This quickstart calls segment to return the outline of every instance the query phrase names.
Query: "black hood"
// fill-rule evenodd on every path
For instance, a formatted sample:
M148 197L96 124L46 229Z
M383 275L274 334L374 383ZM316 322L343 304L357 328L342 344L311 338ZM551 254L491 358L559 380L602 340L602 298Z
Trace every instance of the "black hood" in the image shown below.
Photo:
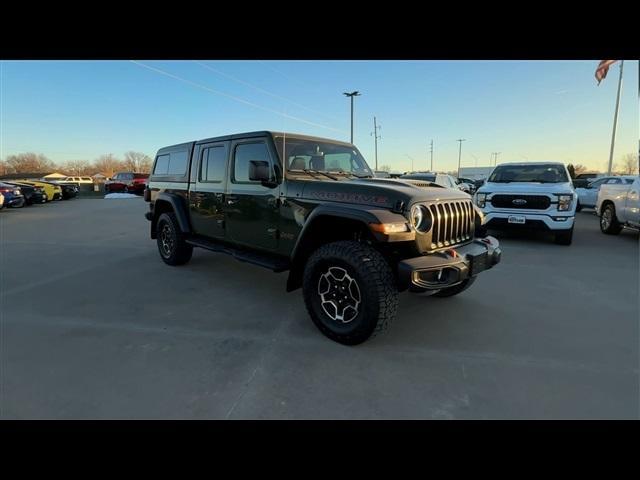
M470 196L462 191L432 186L418 186L427 184L426 182L414 181L410 182L406 180L381 178L366 178L364 179L341 179L337 181L320 179L304 181L301 197L305 199L319 201L328 201L375 206L385 208L393 208L399 201L407 205L424 201L459 200L469 200Z

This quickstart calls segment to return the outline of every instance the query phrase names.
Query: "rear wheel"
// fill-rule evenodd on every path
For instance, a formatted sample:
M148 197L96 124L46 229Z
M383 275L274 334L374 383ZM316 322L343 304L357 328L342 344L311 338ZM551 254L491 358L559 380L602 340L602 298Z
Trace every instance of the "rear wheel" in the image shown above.
M192 258L193 247L185 242L184 236L180 230L177 218L173 212L168 212L160 215L156 226L157 232L157 243L159 252L162 259L166 264L174 266L187 263Z
M371 337L386 330L395 316L398 303L398 293L393 274L390 267L383 256L376 250L366 245L353 241L339 241L323 245L311 255L305 267L303 282L303 295L307 309L314 323L323 334L334 341L347 345L358 345Z
M620 224L617 219L614 205L608 204L603 210L600 219L600 227L602 232L606 234L616 235L620 233L623 227Z

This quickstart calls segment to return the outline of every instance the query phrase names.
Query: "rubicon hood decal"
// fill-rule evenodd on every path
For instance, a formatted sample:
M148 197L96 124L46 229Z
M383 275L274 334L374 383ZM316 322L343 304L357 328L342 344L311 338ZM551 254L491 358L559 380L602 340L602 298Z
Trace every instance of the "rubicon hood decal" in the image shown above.
M309 193L314 198L330 201L346 202L364 204L379 204L384 205L389 203L388 197L374 194L367 194L348 192L325 191L321 190L315 190Z

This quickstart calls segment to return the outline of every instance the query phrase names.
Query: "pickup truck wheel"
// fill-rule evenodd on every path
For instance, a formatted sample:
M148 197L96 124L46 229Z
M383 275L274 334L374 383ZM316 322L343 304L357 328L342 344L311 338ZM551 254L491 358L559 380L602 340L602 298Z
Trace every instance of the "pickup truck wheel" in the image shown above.
M193 251L193 247L185 242L176 217L173 212L160 214L157 224L157 243L159 252L162 259L165 263L172 266L185 264L191 259Z
M573 231L573 227L570 229L566 230L562 230L555 233L555 243L561 245L571 245L572 241Z
M582 210L582 206L578 200L576 207L576 212L580 212Z
M620 233L623 227L620 224L617 219L614 205L608 204L603 210L600 219L600 227L602 232L606 234L616 235Z
M458 294L464 291L470 287L475 281L477 277L473 276L464 280L460 283L451 287L445 288L438 291L433 296L442 297L450 297Z
M306 263L303 280L303 295L307 309L314 323L323 334L334 341L347 345L357 345L386 330L395 316L398 303L398 293L393 274L389 265L381 254L373 248L354 241L339 241L324 245L313 253Z

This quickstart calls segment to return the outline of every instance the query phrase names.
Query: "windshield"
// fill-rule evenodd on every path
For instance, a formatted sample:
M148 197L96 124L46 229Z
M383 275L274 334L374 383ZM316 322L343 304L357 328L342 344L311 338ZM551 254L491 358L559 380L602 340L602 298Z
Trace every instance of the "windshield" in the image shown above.
M552 183L564 183L569 181L564 166L553 164L548 164L544 165L504 165L496 167L489 178L488 182L498 183L521 182Z
M276 147L281 158L287 157L285 162L287 171L316 171L334 173L346 173L361 177L372 177L373 173L358 150L353 146L327 142L303 139L286 136L284 143L285 155L283 155L283 137L277 135L274 139Z

